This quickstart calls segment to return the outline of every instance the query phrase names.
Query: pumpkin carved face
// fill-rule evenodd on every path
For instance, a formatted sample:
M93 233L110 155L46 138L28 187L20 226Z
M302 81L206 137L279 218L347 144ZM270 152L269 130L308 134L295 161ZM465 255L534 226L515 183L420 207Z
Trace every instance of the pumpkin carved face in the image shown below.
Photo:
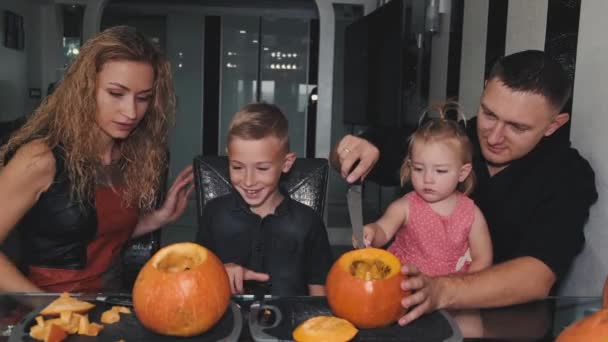
M366 248L348 252L342 255L334 264L330 270L326 283L327 300L334 314L349 321L359 328L374 328L389 325L401 317L405 312L400 300L409 293L401 289L400 284L406 277L400 273L401 264L398 258L386 250L374 248Z
M228 278L223 263L211 252L202 246L192 243L177 243L163 248L156 253L144 266L139 273L133 288L133 300L134 310L139 321L147 328L159 334L175 336L192 336L200 334L208 330L218 322L225 312L230 302L230 290Z
M575 322L562 331L555 342L576 342L580 341L591 342L603 342L608 341L608 278L606 280L603 291L603 308L595 313Z

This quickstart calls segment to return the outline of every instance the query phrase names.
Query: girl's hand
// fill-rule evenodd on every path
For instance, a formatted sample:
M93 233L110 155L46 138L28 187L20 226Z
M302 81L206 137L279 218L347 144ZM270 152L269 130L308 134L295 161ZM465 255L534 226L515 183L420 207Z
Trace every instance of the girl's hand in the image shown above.
M194 184L193 180L194 178L192 166L188 166L178 175L168 192L162 207L155 211L154 215L161 225L162 226L175 221L182 215L186 208L189 197L194 189Z
M376 227L371 225L365 225L363 235L364 239L365 247L368 247L373 246L374 239L376 234Z
M353 234L352 238L352 244L355 249L361 248L368 247L372 246L376 231L376 227L369 225L365 225L364 227L363 236L363 240L364 246L359 246L357 242L357 240Z

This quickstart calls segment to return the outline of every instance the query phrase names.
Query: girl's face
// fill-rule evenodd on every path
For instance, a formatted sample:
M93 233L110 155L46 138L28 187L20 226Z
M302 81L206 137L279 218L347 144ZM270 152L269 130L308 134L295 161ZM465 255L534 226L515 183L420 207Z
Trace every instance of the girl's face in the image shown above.
M97 103L96 123L103 133L110 139L125 139L137 126L144 116L151 102L154 77L154 72L152 66L146 62L123 61L111 61L104 64L97 76L96 105Z
M459 183L465 180L470 173L472 168L471 164L464 164L461 159L460 152L456 141L448 139L439 141L422 141L414 142L410 157L409 165L411 173L411 182L416 192L426 201L430 203L438 202L447 198L454 193Z

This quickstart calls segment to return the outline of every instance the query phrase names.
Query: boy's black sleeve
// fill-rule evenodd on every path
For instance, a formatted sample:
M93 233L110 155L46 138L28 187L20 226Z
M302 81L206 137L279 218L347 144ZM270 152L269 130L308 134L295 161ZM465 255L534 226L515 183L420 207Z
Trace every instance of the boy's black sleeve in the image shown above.
M213 244L213 240L211 237L212 217L211 212L209 205L208 204L203 211L203 214L197 230L196 239L195 237L195 242L209 249L213 252L215 252L215 247Z
M331 248L328 239L326 228L321 218L317 214L311 224L313 225L311 228L307 246L305 246L307 255L306 262L306 272L308 285L324 285L327 274L333 263L333 258Z

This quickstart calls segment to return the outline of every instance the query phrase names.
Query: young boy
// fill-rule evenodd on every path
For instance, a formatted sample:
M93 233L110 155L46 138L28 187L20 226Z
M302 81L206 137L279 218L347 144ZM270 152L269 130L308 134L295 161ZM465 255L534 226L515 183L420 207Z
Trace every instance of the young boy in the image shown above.
M197 242L213 251L225 264L233 294L243 293L243 281L250 280L263 283L272 295L288 296L301 295L324 295L325 277L333 261L324 222L312 209L292 199L281 191L279 181L282 174L289 171L296 158L294 152L289 152L288 123L280 109L273 105L260 103L246 105L236 113L229 127L226 150L228 155L230 179L235 191L210 201L205 208L197 236Z

